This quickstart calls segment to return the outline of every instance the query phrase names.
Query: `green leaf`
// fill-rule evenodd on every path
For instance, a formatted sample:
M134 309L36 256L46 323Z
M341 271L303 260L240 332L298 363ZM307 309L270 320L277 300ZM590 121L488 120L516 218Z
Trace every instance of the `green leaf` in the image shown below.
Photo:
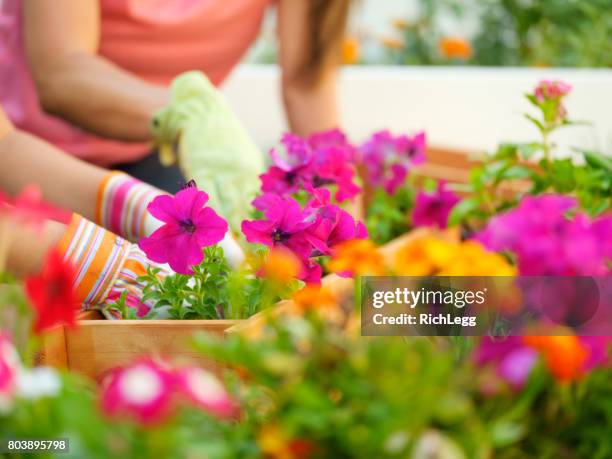
M531 178L536 174L533 170L526 166L519 165L515 165L510 167L503 172L502 178L507 180L520 179L526 179Z
M564 160L556 160L550 163L550 172L549 176L552 187L559 193L567 193L574 190L576 182L574 176L574 165L570 159L566 159Z
M599 153L594 152L590 151L581 151L586 161L591 167L596 168L604 169L612 173L612 159L609 158Z
M454 226L458 225L462 222L471 214L475 211L479 210L480 206L480 201L475 197L471 197L462 200L458 204L453 207L449 216L448 223L449 226Z
M541 132L545 132L547 130L546 129L543 123L534 117L528 114L523 115L536 126Z
M536 142L521 144L517 145L517 149L522 158L526 160L531 158L536 152L542 151L543 147L542 143Z

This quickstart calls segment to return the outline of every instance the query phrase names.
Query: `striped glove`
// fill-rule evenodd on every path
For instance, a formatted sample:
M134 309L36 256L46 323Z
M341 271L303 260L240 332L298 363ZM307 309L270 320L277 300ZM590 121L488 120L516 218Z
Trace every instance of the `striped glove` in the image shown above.
M58 248L63 257L75 267L76 274L74 286L77 297L85 309L101 309L113 318L121 318L121 312L108 308L124 295L126 307L134 308L137 317L143 317L151 310L152 305L142 301L143 286L138 281L138 277L145 275L149 266L161 269L158 275L164 277L169 274L169 269L149 261L141 250L134 244L102 228L78 215L74 214L71 222L59 243Z
M114 171L106 175L99 185L95 216L96 223L132 242L137 242L143 237L148 237L164 223L156 219L147 211L147 207L154 198L165 193L154 187L138 180L125 173ZM220 244L230 265L237 268L244 260L244 254L241 248L229 232Z

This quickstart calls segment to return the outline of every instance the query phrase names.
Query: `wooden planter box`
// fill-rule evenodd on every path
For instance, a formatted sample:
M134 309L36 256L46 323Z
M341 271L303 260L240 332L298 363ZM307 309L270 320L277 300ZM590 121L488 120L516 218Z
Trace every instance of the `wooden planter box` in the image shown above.
M264 311L245 321L217 320L106 320L96 311L87 311L80 314L77 328L60 327L45 337L42 350L36 359L39 364L65 368L99 381L109 370L126 364L138 358L151 355L167 357L176 361L182 360L197 364L212 371L218 371L221 365L197 352L191 346L191 339L195 333L206 332L221 335L242 329L244 324L250 326L263 318ZM332 291L340 298L351 293L353 289L353 279L343 278L332 274L325 277L322 281L323 286ZM409 240L424 235L428 230L418 229L400 237L379 249L385 258L391 261L398 249ZM283 301L274 308L274 313L281 313L292 305L290 301Z
M279 303L271 310L261 311L248 319L240 321L230 328L226 330L226 333L243 333L256 335L262 324L270 314L276 315L280 315L289 311L294 305L292 301L287 300ZM397 254L400 248L411 241L432 233L432 230L425 228L417 228L401 236L378 248L387 265L392 265ZM354 279L341 277L334 274L326 275L322 280L322 287L333 293L336 298L341 301L353 293L354 289ZM453 242L460 240L460 232L458 228L453 230L449 230L442 232L434 232L439 238Z
M80 314L77 328L60 327L44 339L42 350L37 360L40 364L66 368L88 377L98 380L108 371L131 362L140 357L151 355L192 362L215 372L220 368L217 363L192 349L190 341L194 334L200 332L207 332L221 335L239 321L225 320L106 320L96 311L87 311Z

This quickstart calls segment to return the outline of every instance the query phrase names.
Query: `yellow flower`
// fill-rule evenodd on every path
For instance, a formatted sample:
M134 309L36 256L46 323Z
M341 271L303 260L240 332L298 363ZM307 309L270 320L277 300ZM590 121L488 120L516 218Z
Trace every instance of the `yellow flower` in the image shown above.
M512 266L501 256L495 253L488 252L478 242L470 241L459 243L449 242L430 236L426 236L410 241L397 252L394 266L396 274L407 276L427 276L431 275L454 276L512 276L516 275L516 269Z
M489 252L479 243L475 241L467 241L457 245L455 256L447 264L441 267L439 275L458 276L516 276L516 269L512 266L500 255L496 253Z
M383 275L385 270L383 256L377 251L377 247L372 241L365 239L354 239L356 240L347 241L337 246L332 259L329 263L329 269L338 273L346 272L356 275Z
M439 49L442 56L449 59L456 59L467 60L471 58L473 54L473 51L470 42L460 37L445 37L440 40L439 45Z
M425 236L411 240L399 249L396 255L394 267L396 274L407 276L426 276L435 274L438 267L445 264L452 255L453 245L430 236Z
M344 38L342 49L342 62L347 65L355 64L359 60L360 50L359 42L355 39L350 37Z

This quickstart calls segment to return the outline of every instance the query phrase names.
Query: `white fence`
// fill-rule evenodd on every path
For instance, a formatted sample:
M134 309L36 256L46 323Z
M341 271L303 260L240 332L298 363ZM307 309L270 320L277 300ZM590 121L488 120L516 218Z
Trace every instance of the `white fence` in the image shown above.
M537 139L537 132L521 114L526 111L533 110L522 94L532 89L540 79L563 79L575 87L566 104L572 119L593 122L590 126L567 127L556 138L566 152L573 146L600 150L612 155L612 70L570 69L533 69L454 67L347 67L342 73L340 87L343 125L353 140L360 140L376 129L388 128L398 132L408 132L425 129L432 145L478 151L490 151L501 141L525 141ZM266 148L276 143L282 132L286 129L278 84L278 71L276 67L250 65L240 67L225 84L223 89L230 103L261 146Z

